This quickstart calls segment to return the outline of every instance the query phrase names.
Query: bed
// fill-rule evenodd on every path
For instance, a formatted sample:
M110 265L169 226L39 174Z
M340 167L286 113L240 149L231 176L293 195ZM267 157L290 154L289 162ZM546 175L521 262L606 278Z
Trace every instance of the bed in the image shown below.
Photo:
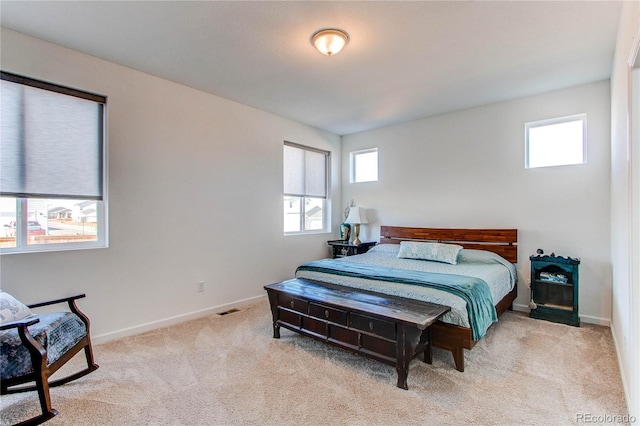
M435 303L451 307L451 311L430 327L432 345L452 352L456 370L464 371L464 349L472 349L502 313L511 308L517 293L517 273L514 265L517 261L517 229L455 229L382 226L380 232L380 243L366 253L339 259L326 259L307 263L297 268L296 277L378 293ZM437 248L444 257L437 261L417 259L416 248Z

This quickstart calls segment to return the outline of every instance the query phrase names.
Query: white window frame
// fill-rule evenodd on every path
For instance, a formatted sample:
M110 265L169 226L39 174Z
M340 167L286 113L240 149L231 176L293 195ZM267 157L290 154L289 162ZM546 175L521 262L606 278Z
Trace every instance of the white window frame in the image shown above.
M4 79L50 91L79 97L88 96L88 100L94 97L103 99L103 113L101 127L102 137L102 168L101 172L102 186L102 194L101 199L96 199L96 229L97 237L95 241L72 242L56 243L28 244L28 203L29 197L5 194L4 197L15 198L16 202L16 224L15 247L0 247L0 255L11 254L64 251L90 249L107 248L109 244L108 231L108 188L107 109L106 96L96 95L86 92L9 73L2 72ZM51 199L45 194L36 198Z
M97 238L95 241L56 243L34 244L28 244L28 228L27 224L28 220L28 198L16 198L16 247L0 247L0 255L26 253L65 251L91 249L108 248L107 200L96 201L97 228L96 226Z
M369 148L350 152L350 183L356 183L375 182L379 180L379 163L378 148ZM372 153L376 153L376 178L367 180L356 180L357 170L356 164L357 162L357 157L360 155L369 154Z
M318 153L325 155L325 197L314 196L307 194L290 194L283 191L283 197L295 197L300 198L300 222L299 231L284 231L284 236L295 235L302 235L311 234L328 233L331 227L330 214L330 194L329 196L330 179L331 152L287 141L283 145L303 150ZM322 223L322 229L306 229L305 210L306 198L315 199L322 199L322 208L323 212ZM283 211L283 220L286 212Z
M587 162L587 114L585 113L574 115L525 123L525 169L534 169L538 168L577 165L586 164ZM578 162L551 164L534 166L530 166L530 151L532 148L530 144L530 130L536 128L572 122L576 122L577 121L582 121L582 161Z

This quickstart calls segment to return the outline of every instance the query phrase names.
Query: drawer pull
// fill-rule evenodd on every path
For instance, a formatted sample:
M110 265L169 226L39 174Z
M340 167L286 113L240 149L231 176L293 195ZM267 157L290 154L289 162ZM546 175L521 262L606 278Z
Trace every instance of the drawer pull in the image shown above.
M373 322L369 322L369 329L372 330L374 329L374 324Z
M295 303L294 303L293 299L291 302L290 300L290 307L293 308L294 308Z
M330 314L329 311L330 310L326 310L324 311L325 317L326 318L328 319Z

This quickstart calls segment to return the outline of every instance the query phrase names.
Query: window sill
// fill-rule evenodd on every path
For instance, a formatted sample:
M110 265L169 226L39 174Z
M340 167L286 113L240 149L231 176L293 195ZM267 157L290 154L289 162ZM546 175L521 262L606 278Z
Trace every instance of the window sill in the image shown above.
M0 248L0 255L10 255L34 253L57 252L71 251L95 249L104 249L110 247L105 243L97 243L93 244L77 244L73 245L69 244L59 245L61 244L39 245L29 246L28 248L20 247L21 248L13 247Z
M327 234L331 234L331 232L326 230L316 230L318 231L314 231L294 232L285 232L284 234L285 238L287 236L293 236L310 235Z

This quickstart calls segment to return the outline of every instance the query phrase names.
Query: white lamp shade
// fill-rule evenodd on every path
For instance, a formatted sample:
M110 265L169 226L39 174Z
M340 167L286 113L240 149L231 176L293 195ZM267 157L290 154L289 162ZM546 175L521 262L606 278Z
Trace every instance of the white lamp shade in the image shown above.
M324 29L326 30L321 30L313 34L311 38L311 42L319 52L327 56L331 56L339 53L348 42L349 38L345 32L335 29Z
M366 216L366 210L361 207L351 207L349 214L346 220L347 223L358 224L365 224L369 223L369 222Z

